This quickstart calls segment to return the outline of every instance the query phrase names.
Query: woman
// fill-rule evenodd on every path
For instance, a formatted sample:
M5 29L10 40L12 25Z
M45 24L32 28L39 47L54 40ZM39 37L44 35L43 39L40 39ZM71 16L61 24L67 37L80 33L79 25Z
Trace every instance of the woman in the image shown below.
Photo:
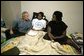
M59 11L55 11L53 14L52 22L51 20L48 24L47 31L47 33L43 38L48 40L60 42L58 43L63 44L67 44L71 45L77 49L78 50L80 50L80 47L72 40L66 36L66 30L68 26L62 21L63 14L61 14L63 13Z

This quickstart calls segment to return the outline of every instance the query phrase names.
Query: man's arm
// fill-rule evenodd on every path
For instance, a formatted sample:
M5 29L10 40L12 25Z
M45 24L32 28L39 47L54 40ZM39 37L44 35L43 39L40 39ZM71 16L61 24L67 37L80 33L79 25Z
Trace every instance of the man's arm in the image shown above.
M15 33L12 31L15 31L17 28L19 20L14 20L11 27L10 28L10 34L11 34Z

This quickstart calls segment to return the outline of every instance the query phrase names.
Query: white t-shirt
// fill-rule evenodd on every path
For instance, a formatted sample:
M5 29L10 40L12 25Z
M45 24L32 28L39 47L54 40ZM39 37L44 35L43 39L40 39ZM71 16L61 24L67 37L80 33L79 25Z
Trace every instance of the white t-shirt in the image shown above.
M46 28L46 21L42 19L41 20L37 19L33 19L32 23L33 29L37 30L41 30L42 28Z

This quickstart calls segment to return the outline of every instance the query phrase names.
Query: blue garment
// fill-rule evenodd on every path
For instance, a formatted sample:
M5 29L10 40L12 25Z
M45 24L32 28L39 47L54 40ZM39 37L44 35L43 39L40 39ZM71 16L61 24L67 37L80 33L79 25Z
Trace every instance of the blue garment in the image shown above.
M19 32L26 33L32 26L31 20L27 20L27 21L20 18L21 19L18 19L14 21L12 26L13 28L18 30Z

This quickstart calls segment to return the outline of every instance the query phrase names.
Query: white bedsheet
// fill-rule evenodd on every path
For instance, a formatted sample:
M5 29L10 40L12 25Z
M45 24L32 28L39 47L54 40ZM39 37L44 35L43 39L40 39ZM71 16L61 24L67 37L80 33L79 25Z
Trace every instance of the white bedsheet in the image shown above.
M38 34L34 36L33 36L26 34L26 35L22 37L22 39L17 47L19 48L20 52L19 56L20 55L73 55L78 54L74 51L76 50L73 50L71 46L67 45L61 45L57 42L53 42L43 39L43 37L46 33L47 32L39 31L38 30ZM68 49L66 49L67 46Z

